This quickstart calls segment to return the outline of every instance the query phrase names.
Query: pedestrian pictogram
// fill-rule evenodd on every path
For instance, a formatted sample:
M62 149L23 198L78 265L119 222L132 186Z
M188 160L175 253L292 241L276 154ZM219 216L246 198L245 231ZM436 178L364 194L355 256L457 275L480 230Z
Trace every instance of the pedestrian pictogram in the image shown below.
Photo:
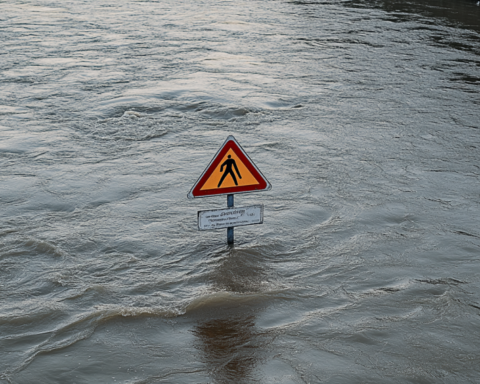
M262 174L233 136L229 136L188 194L189 198L203 197L208 196L263 191L271 189L271 185Z
M235 170L241 180L241 176L236 165L236 164L235 160L231 159L231 155L228 155L228 159L223 163L221 167L220 172L222 172L224 167L225 167L225 171L222 176L218 185L218 189L221 186L225 178L228 174L230 174L236 186L238 186L237 180L235 174L232 170L232 164L235 169Z

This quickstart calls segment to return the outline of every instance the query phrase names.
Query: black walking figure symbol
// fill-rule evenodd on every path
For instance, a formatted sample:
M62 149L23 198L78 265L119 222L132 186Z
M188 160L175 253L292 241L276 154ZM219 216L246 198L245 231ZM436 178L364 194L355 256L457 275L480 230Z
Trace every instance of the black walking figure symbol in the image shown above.
M220 172L223 172L223 168L225 167L225 171L220 180L218 187L220 187L224 180L227 175L229 174L231 175L236 186L238 186L237 180L235 174L232 169L232 164L234 168L240 179L242 178L236 164L235 160L231 159L231 155L228 155L228 158L221 166Z

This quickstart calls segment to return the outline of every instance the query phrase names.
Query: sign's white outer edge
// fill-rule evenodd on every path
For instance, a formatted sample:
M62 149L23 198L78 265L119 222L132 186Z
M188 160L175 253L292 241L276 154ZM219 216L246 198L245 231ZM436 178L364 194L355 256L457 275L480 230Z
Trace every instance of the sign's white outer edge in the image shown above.
M264 206L265 205L261 204L254 205L245 207L232 207L220 209L210 210L203 210L197 212L197 226L199 231L214 230L224 229L229 226L218 227L220 228L214 228L202 229L200 226L200 215L203 213L210 213L225 212L244 209L255 208L260 209L260 222L257 222L245 224L234 225L234 227L246 226L250 225L263 224L264 216Z
M210 167L228 141L234 141L239 148L250 162L256 170L263 178L266 182L267 186L265 189L259 190L246 191L238 192L234 192L233 194L247 193L256 192L261 192L271 190L272 186L248 155L242 147L236 140L233 135L229 135L225 141L220 147L207 166L195 183L189 192L187 196L189 199L218 196L231 194L233 193L218 193L214 195L198 196L193 196L193 191L199 182Z

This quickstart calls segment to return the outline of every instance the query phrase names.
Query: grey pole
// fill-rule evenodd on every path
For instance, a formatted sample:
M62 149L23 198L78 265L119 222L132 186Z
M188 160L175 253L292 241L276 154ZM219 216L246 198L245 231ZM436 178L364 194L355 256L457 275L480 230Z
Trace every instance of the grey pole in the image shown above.
M227 230L227 242L229 245L233 245L234 243L234 227L228 227ZM228 194L227 197L227 207L234 207L234 195L232 194Z

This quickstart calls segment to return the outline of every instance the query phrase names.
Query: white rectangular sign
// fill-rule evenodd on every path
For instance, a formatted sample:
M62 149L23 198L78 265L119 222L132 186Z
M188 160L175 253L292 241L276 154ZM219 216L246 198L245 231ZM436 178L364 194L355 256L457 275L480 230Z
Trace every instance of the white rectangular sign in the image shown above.
M198 211L198 230L211 230L224 228L258 224L263 224L263 215L264 205L252 205L254 206L242 207L236 207L216 210Z

